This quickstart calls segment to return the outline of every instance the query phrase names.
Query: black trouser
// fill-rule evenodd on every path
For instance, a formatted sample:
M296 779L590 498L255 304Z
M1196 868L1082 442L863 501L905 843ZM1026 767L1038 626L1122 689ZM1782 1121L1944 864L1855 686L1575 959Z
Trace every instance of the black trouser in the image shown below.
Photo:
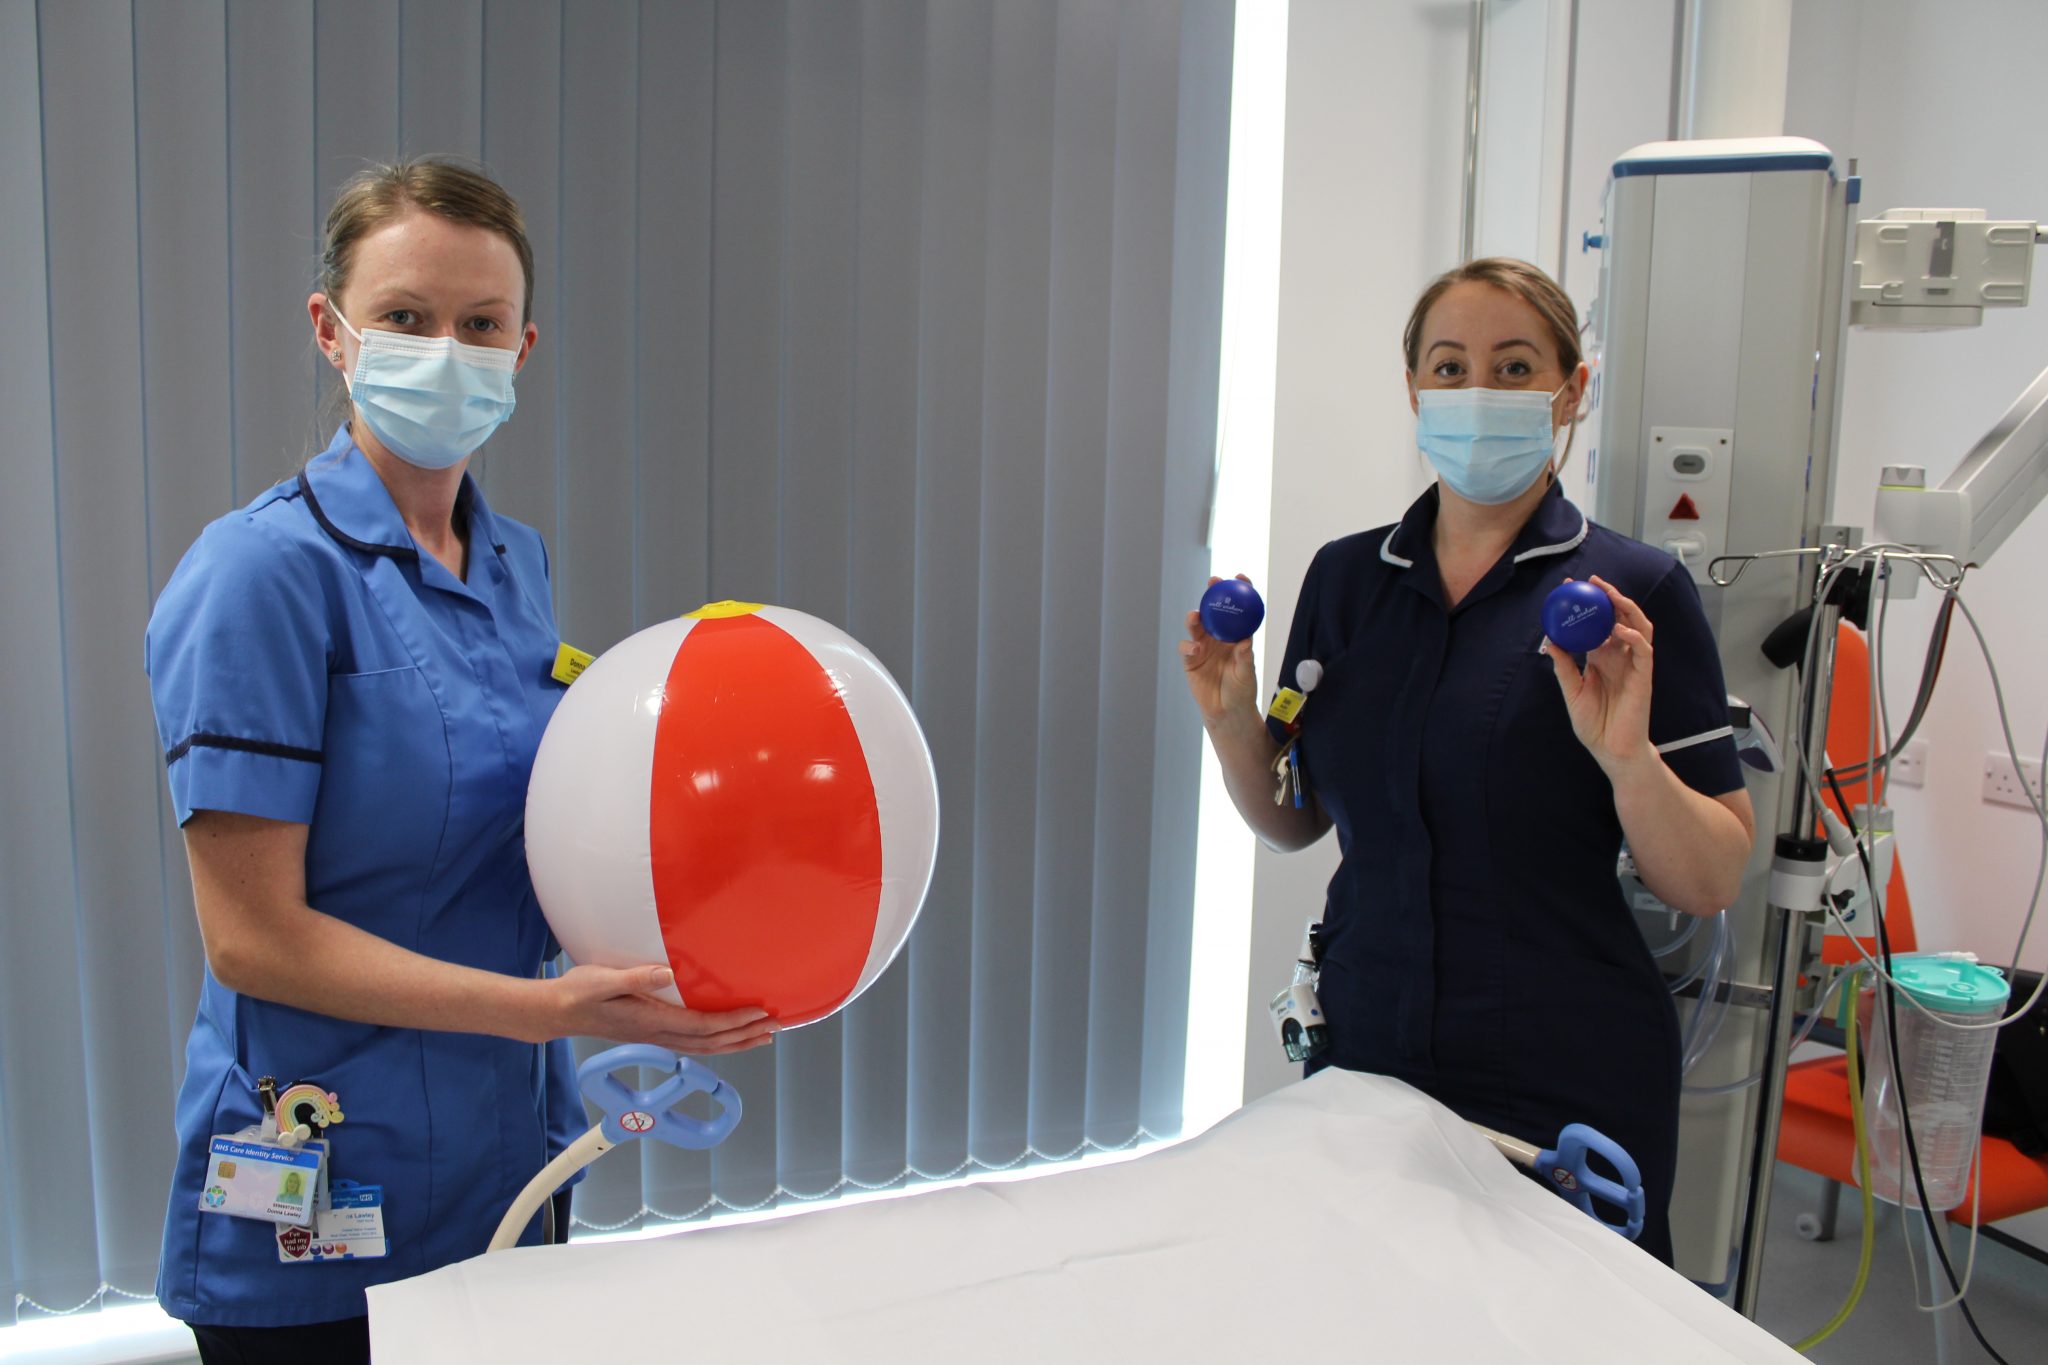
M331 1322L288 1327L228 1327L191 1325L203 1365L269 1365L273 1362L288 1362L292 1365L368 1365L370 1358L367 1316ZM559 1243L568 1242L571 1191L563 1190L550 1200L552 1241Z
M337 1321L288 1327L243 1327L191 1326L203 1365L346 1365L366 1365L370 1360L367 1316Z

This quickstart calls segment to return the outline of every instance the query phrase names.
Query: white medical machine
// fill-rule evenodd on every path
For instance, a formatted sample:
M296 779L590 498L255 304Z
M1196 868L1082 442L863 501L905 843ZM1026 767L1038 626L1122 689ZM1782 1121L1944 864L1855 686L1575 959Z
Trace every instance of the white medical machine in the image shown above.
M1814 601L1821 570L1864 544L1861 528L1831 524L1845 326L1973 326L1986 308L2025 305L2038 225L1989 221L1978 210L1904 209L1856 223L1859 181L1816 141L1776 137L1645 144L1615 162L1600 235L1585 239L1602 259L1588 355L1595 368L1581 500L1595 520L1667 550L1689 567L1717 636L1728 689L1789 752L1803 733L1815 736L1811 767L1820 770L1837 604L1820 604L1826 647L1800 678L1764 658L1765 637ZM1672 1221L1679 1271L1700 1283L1732 1285L1737 1308L1753 1316L1792 1009L1826 877L1827 847L1805 837L1816 825L1815 801L1788 753L1784 772L1748 771L1759 835L1738 902L1729 907L1727 949L1719 980L1681 1010L1722 1010L1713 1043L1687 1078ZM1915 466L1888 466L1876 498L1874 538L1977 564L2048 491L2048 373L2042 374L1937 490ZM1893 573L1893 596L1919 573Z

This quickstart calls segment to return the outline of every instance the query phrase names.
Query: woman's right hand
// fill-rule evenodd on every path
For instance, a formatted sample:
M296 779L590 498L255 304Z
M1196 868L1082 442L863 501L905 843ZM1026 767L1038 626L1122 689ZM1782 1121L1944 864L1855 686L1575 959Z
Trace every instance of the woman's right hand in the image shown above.
M650 1043L681 1054L710 1055L743 1051L768 1043L780 1026L760 1007L748 1007L722 1012L696 1011L656 997L655 993L673 985L673 972L665 965L622 969L577 964L561 976L539 983L548 991L553 1036L587 1036L623 1043Z
M1233 644L1218 640L1203 628L1198 611L1189 611L1186 620L1189 637L1179 645L1190 693L1206 726L1213 727L1218 721L1256 711L1258 690L1251 637ZM1210 586L1223 580L1211 576ZM1240 573L1238 579L1249 584L1250 580Z
M1281 748L1270 733L1260 707L1252 639L1227 644L1206 632L1197 611L1187 616L1188 639L1178 643L1190 692L1198 709L1234 807L1261 841L1278 851L1290 851L1308 846L1330 829L1330 819L1313 800L1302 808L1274 802L1275 760Z

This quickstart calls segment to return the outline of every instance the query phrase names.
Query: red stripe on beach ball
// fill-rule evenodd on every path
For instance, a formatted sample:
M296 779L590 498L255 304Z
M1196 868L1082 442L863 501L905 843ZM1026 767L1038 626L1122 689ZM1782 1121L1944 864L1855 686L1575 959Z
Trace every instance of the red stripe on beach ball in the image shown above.
M841 1005L857 984L874 940L882 875L882 833L869 766L858 734L833 679L804 645L759 616L698 620L671 663L655 740L649 809L652 877L661 930L683 999L694 1009L720 1010L758 1004L791 1026L822 1016Z

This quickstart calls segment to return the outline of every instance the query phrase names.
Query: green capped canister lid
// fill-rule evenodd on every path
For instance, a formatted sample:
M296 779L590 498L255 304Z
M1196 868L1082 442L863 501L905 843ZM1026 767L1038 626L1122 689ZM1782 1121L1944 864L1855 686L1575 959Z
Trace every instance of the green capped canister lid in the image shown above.
M1954 1013L1975 1014L2002 1011L2010 995L2010 985L1998 970L1959 958L1913 954L1893 958L1894 981L1927 1008Z

